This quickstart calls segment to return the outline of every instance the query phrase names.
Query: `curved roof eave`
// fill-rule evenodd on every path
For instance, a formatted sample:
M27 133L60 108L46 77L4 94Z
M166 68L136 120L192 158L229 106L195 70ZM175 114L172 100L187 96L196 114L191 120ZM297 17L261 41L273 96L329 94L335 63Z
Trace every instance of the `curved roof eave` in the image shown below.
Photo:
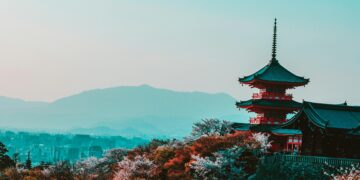
M321 128L323 128L325 129L327 125L328 121L324 120L314 109L311 104L311 103L304 102L303 104L304 108L304 111L308 118L313 124ZM308 108L306 107L307 105L308 107Z
M282 81L276 81L272 80L272 81L256 78L254 78L248 81L242 81L240 78L239 81L240 83L247 84L252 84L256 82L264 83L268 84L272 84L289 85L302 86L308 84L310 81L310 79L304 79L304 81L302 82L298 82Z
M252 83L255 80L259 80L267 82L287 83L290 84L299 84L304 85L308 83L309 81L310 80L296 75L285 68L276 60L277 61L272 61L268 64L256 72L250 75L239 78L239 82L246 84ZM285 76L281 78L272 76L274 73L275 75L277 71L281 76ZM270 71L276 71L274 72L268 72ZM265 76L270 76L268 77Z
M328 127L327 126L328 121L327 121L318 114L314 109L310 102L304 101L303 102L303 106L299 112L287 122L281 125L281 127L286 127L293 124L302 114L305 114L308 118L314 125L324 129Z

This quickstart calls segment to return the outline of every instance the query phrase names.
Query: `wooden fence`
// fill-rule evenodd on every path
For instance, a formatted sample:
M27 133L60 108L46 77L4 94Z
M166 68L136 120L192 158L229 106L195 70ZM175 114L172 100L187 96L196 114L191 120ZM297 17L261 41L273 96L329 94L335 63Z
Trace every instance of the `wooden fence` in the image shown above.
M270 156L266 156L263 160L268 163L270 163L278 161L299 162L303 163L320 164L327 164L333 166L350 166L351 164L355 164L360 163L360 159L356 159L338 158L324 157L314 156L310 156L292 155L274 155Z

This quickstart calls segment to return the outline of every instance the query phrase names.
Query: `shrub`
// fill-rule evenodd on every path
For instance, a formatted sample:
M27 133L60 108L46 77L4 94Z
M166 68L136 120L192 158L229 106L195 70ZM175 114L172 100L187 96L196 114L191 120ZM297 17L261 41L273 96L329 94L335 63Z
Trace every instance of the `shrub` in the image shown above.
M328 176L332 179L337 180L356 180L360 179L360 165L359 163L357 164L351 164L351 166L343 167L334 167L327 164L326 167L326 171L323 173Z
M329 177L323 174L323 166L319 164L307 163L298 162L278 161L262 161L260 164L258 169L256 173L256 179L263 180L261 179L276 180L282 179L287 180L309 179L320 180L324 179L329 179Z

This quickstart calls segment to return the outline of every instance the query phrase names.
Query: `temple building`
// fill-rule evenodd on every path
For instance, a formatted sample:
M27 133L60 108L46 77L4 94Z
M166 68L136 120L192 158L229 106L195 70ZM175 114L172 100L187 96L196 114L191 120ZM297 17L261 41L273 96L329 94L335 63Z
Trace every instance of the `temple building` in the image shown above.
M303 155L319 155L337 157L349 157L360 158L360 106L348 106L346 103L334 105L308 102L304 101L301 111L299 112L292 118L277 129L296 129L302 131L302 145L301 150Z
M237 108L245 108L247 111L257 113L256 117L250 118L249 123L234 123L233 127L239 131L265 132L271 134L272 146L271 151L277 152L281 151L292 152L296 152L309 155L319 155L349 157L360 157L360 107L354 106L347 106L347 104L332 105L306 102L297 102L293 100L293 96L285 91L301 86L304 86L309 83L309 79L295 75L280 64L276 56L277 23L275 18L272 51L272 57L269 63L258 71L250 75L239 78L240 84L248 85L252 88L258 88L259 92L253 94L251 100L236 102ZM289 120L287 120L287 115L293 113L298 113ZM353 146L345 144L352 142Z

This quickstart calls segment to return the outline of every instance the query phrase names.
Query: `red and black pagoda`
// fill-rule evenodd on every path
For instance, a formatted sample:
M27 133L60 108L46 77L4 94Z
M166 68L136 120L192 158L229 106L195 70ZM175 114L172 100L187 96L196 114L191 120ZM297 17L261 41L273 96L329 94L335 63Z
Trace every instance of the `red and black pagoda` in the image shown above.
M294 101L292 95L286 93L286 90L301 86L305 86L309 81L309 80L294 74L282 66L277 59L276 55L277 25L276 19L275 18L274 27L272 53L272 57L269 63L264 67L258 71L252 74L239 79L239 83L248 85L252 88L257 88L260 92L252 94L252 99L245 101L236 102L237 108L244 108L251 112L255 112L257 116L250 119L250 124L262 124L277 125L286 122L286 115L294 112L300 109L302 105L301 103Z
M238 108L244 108L251 112L255 112L257 116L250 119L250 123L233 123L232 127L237 131L261 132L270 134L271 145L270 152L294 152L306 155L338 157L360 158L360 153L358 150L360 146L360 106L348 106L347 103L337 104L327 104L310 102L304 101L300 103L292 100L292 95L285 92L290 89L300 86L305 86L310 80L298 76L292 73L282 66L280 64L276 57L276 40L277 36L276 31L276 20L275 18L273 41L272 58L266 66L253 74L239 79L240 83L249 85L250 87L259 89L258 93L253 94L252 99L247 101L241 101L236 103ZM295 111L299 112L290 119L286 121L286 115Z

